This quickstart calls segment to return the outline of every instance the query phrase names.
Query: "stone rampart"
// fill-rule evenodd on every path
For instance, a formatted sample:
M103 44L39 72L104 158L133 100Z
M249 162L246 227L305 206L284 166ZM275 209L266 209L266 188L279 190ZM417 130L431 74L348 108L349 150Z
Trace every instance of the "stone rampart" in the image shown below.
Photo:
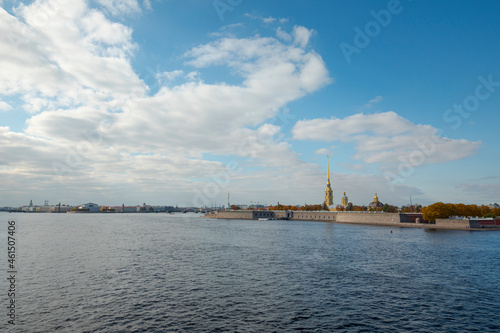
M418 218L420 222L420 223L424 223L422 213L402 213L400 214L401 222L416 223Z
M220 219L246 219L250 220L253 219L253 211L249 210L242 210L238 211L221 211L217 212L216 217Z
M368 212L338 212L337 215L337 222L346 223L356 223L376 225L398 225L401 221L401 217L399 213Z
M294 211L292 215L292 219L295 220L319 221L331 222L336 221L336 217L337 213L336 212L320 211Z
M436 219L435 226L436 228L441 229L470 229L471 227L469 219Z
M215 217L221 219L233 219L256 220L260 218L301 220L306 221L331 222L372 225L420 228L444 229L463 230L500 230L500 226L496 226L496 220L491 220L494 225L490 226L479 226L480 221L476 222L477 226L468 219L437 219L435 223L416 223L416 219L422 215L420 214L393 213L373 212L337 212L317 211L313 212L301 211L261 211L241 210L239 211L221 211L216 214L208 217Z

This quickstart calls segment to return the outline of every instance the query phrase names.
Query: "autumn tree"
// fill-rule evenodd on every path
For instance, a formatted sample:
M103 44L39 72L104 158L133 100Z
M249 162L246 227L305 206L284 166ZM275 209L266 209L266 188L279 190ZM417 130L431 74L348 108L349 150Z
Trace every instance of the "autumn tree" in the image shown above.
M460 203L456 204L438 202L426 207L422 208L423 218L426 220L433 221L437 218L447 218L451 216L459 216L468 217L483 216L495 213L495 209L491 209L487 206L484 205L480 206L473 204L468 205ZM500 209L498 209L497 213L500 213Z
M492 209L488 206L484 205L482 205L479 207L481 211L481 215L483 216L491 213Z
M421 212L422 206L423 205L417 204L413 205L405 205L401 206L401 212L406 213L417 213Z
M366 206L362 206L354 205L352 207L352 211L367 211L367 207Z
M500 216L500 208L494 208L491 210L491 214L494 214L496 216Z
M278 211L295 210L292 208L298 208L295 206L287 205L283 205L279 203L275 206L270 206L268 210L274 211Z
M300 207L299 211L319 211L323 210L323 206L322 204L318 204L310 205L305 204L304 206Z
M435 222L436 219L441 218L447 218L451 215L450 208L448 205L441 202L437 202L422 209L422 212L424 220L429 220L427 221Z
M382 210L383 212L394 213L399 211L398 207L392 205L386 204L384 204L383 208L382 206Z

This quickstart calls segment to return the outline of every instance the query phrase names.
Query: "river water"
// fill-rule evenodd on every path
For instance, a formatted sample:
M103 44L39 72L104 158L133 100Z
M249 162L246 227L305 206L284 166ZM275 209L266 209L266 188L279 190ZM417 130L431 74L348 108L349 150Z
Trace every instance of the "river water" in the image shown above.
M0 330L16 332L287 332L297 330L309 332L329 332L335 330L350 332L462 332L467 331L500 332L500 232L439 231L295 221L265 221L211 220L191 214L16 214L0 213L0 275L7 276L7 220L16 220L16 326L7 323L7 278L1 278L0 289L2 296Z

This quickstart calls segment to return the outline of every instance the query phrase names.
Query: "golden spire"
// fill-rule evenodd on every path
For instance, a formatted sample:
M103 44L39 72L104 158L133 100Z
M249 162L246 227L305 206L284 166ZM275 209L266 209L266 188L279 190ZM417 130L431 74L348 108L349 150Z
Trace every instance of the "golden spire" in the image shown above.
M378 198L377 193L375 193L374 200L376 203L378 200Z
M330 183L329 168L329 155L327 155L327 182Z
M327 154L327 184L325 190L325 200L324 202L327 207L329 207L333 205L333 191L331 187L330 181L329 170L329 157Z

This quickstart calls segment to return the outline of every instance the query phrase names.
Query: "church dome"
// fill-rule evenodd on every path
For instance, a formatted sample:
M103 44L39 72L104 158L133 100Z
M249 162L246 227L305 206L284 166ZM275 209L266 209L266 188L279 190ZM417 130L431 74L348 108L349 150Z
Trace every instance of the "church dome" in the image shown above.
M371 208L375 208L382 207L385 205L379 201L377 193L375 193L374 197L374 201L369 204L368 207Z

